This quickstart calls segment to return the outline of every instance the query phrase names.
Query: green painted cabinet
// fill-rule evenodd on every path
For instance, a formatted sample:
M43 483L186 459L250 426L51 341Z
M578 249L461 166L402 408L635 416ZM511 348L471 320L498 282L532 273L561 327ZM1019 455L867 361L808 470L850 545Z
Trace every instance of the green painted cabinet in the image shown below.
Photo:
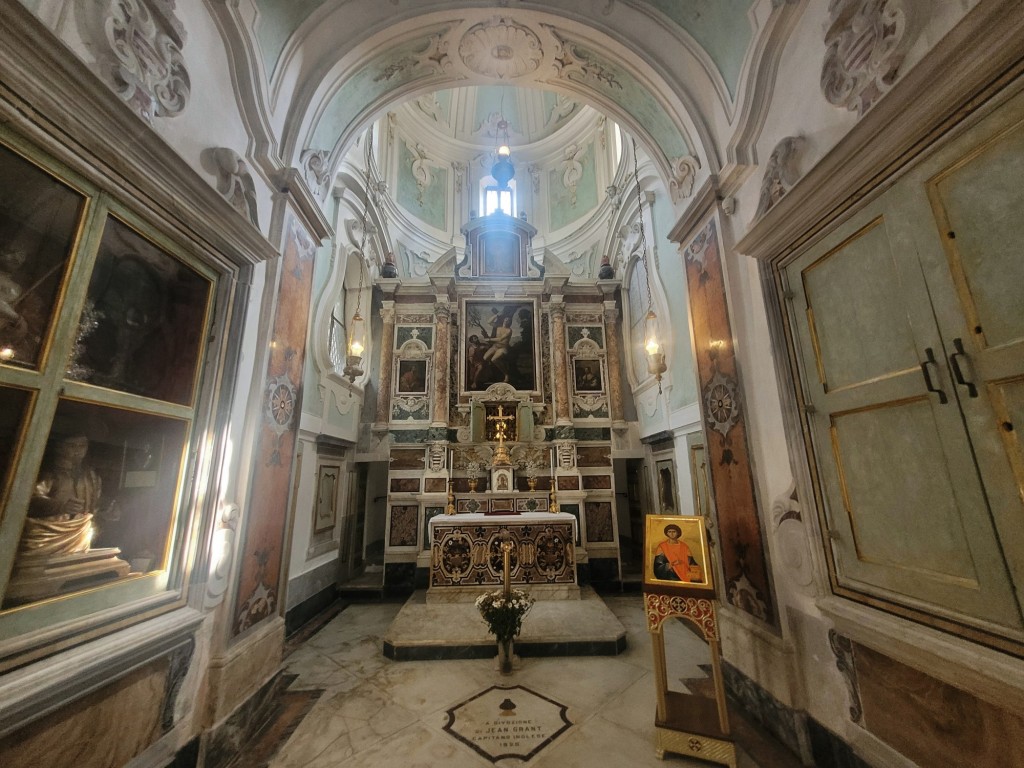
M831 552L833 576L837 588L1019 641L1024 639L1021 600L1024 588L1024 470L1019 435L1024 426L1024 185L1024 96L1016 96L944 144L876 198L789 262L783 272L789 293L788 320L803 393L807 429Z

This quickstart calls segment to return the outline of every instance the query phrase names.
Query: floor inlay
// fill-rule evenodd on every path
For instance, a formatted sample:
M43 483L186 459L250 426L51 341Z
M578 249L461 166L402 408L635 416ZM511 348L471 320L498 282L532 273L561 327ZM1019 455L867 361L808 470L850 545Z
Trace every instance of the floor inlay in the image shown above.
M493 686L446 711L449 718L443 729L494 763L501 759L516 758L525 761L531 759L574 724L568 719L566 706L522 686Z

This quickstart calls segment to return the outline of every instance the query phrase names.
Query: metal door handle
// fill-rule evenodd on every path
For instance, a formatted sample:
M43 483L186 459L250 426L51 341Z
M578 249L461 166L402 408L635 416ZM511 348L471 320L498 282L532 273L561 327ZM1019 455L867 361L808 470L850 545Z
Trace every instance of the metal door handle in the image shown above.
M940 404L947 404L948 398L942 389L935 386L932 382L928 368L929 363L938 366L938 364L932 348L925 348L926 357L926 361L920 363L921 370L924 378L927 390L938 395Z
M958 360L959 357L967 358L961 338L958 337L953 340L953 344L956 351L950 355L949 359L954 377L958 384L967 388L969 397L974 398L978 397L978 393L977 388L974 383L965 379Z

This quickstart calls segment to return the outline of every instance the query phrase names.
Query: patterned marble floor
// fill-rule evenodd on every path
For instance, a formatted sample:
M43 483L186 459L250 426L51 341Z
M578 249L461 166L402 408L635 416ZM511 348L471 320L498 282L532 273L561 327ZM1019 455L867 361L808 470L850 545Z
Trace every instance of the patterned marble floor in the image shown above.
M619 656L524 658L512 676L500 676L492 660L391 661L382 656L382 638L402 606L395 604L350 605L286 659L285 671L298 675L290 690L317 689L325 691L268 765L272 768L484 768L557 768L705 766L711 765L668 754L664 762L655 756L653 727L655 700L651 643L645 627L641 597L635 594L604 598L608 606L627 629L628 648ZM515 757L490 758L445 728L450 722L449 713L494 687L516 687L509 695L520 700L535 695L564 707L564 717L570 724L525 760ZM706 645L681 625L671 624L665 627L670 690L686 690L681 680L705 677L700 665L709 663ZM739 750L739 768L755 768L770 765Z

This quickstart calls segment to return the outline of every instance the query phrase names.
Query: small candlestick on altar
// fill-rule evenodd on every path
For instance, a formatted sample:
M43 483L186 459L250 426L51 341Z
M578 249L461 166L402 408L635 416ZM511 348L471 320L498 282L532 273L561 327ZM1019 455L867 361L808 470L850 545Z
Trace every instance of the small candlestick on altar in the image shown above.
M453 481L449 478L448 484L447 505L445 511L445 515L456 515L456 508L454 502Z

